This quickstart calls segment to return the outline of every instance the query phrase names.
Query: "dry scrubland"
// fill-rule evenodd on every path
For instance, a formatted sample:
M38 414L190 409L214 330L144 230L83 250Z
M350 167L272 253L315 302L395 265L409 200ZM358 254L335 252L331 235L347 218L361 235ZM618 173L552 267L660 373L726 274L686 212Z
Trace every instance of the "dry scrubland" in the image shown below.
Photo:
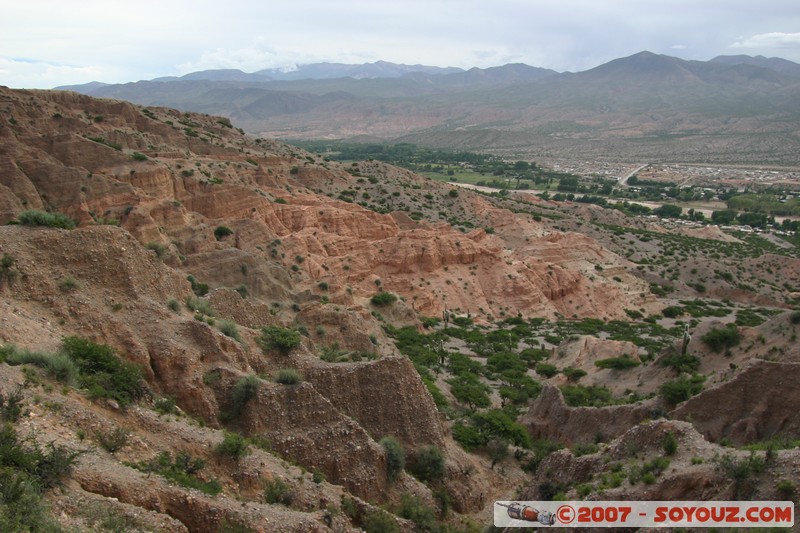
M483 531L496 498L791 499L800 481L797 396L800 265L796 250L756 237L709 232L690 237L664 224L595 206L545 201L535 197L495 198L452 187L376 161L339 164L279 142L247 138L226 119L57 92L0 91L0 223L0 278L0 432L1 529L187 531Z

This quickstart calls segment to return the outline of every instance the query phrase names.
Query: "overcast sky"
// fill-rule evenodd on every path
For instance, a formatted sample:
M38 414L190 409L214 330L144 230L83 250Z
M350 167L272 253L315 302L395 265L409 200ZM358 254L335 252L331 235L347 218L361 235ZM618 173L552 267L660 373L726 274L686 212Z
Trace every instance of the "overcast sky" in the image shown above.
M579 71L644 50L690 59L708 60L718 55L742 54L776 56L800 62L800 2L796 0L437 0L160 0L103 0L0 0L0 86L42 88L96 81L119 83L208 69L233 68L249 71L323 61L357 63L384 60L399 63L482 68L516 62L563 71Z

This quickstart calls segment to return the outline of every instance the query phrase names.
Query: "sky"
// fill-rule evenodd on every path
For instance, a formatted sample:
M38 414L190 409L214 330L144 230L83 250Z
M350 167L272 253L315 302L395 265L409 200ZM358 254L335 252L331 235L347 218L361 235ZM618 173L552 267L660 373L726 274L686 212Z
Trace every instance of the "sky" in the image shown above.
M362 63L382 60L398 63L471 68L520 63L562 71L580 71L645 50L688 59L707 60L719 55L745 54L781 57L800 63L800 3L796 0L379 0L116 0L24 0L0 0L0 85L16 88L43 88L91 82L120 83L209 69L234 68L247 72L318 62Z

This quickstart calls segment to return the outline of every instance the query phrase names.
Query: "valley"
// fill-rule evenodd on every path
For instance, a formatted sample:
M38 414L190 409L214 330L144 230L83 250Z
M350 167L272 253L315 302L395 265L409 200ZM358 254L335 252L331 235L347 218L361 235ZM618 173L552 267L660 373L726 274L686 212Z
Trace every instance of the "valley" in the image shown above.
M306 141L295 145L247 133L237 118L56 91L0 90L0 417L3 423L0 469L6 505L0 520L3 530L381 532L490 532L494 500L637 499L796 500L800 477L798 370L800 366L800 242L797 238L797 177L792 144L706 159L683 150L679 162L603 149L607 159L548 157L544 144L532 152L474 149L479 138L439 149L433 133L416 143ZM482 182L488 190L459 187Z

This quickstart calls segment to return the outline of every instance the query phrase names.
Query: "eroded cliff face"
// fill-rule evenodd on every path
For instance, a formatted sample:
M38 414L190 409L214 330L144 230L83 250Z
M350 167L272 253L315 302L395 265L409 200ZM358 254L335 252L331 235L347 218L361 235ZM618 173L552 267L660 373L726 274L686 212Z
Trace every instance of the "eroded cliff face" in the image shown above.
M358 522L324 517L324 506L346 494L374 502L396 502L405 489L433 502L433 491L406 474L396 485L388 482L382 437L397 437L412 461L423 446L433 445L445 451L445 489L456 512L474 516L516 484L455 444L445 421L410 361L400 356L384 331L384 324L418 326L418 316L440 316L445 310L484 321L503 315L618 318L648 302L647 284L625 272L626 261L585 236L547 230L530 216L499 209L479 194L463 190L451 196L450 187L374 161L345 166L276 142L248 139L218 118L60 93L0 90L0 108L16 121L0 121L0 223L8 222L28 208L63 212L80 223L75 231L1 225L0 252L14 257L15 280L0 284L0 341L31 349L56 350L62 337L76 334L111 346L142 367L152 396L173 397L179 407L217 433L191 445L211 458L208 442L221 439L220 427L236 430L270 446L274 454L241 477L228 478L227 496L256 493L257 480L272 478L285 465L275 454L313 471L345 489L325 489L317 504L304 503L316 516L288 515L286 531L339 530ZM125 504L150 510L166 529L182 530L165 513L193 531L228 516L254 525L265 510L255 505L237 511L231 500L188 499L184 491L153 485L125 470L103 480L90 474L94 465L115 463L105 455L77 470L83 493L116 497ZM647 416L647 407L578 411L565 406L558 390L547 388L526 419L533 435L576 443L595 437L615 438ZM289 326L304 331L300 345L287 354L259 346L260 327ZM236 418L224 419L235 383L245 375L260 375L258 391ZM205 299L215 316L190 311L183 303L196 296L187 276L211 289ZM615 353L630 349L629 345L587 344L575 356L589 366L608 349ZM329 363L319 359L324 350L363 353L362 362ZM296 385L274 384L274 376L283 368L297 369L304 379ZM122 424L144 423L85 404L85 418L113 416ZM388 307L373 306L369 298L384 289L404 299ZM218 327L223 319L237 323L239 340L223 334ZM135 460L150 459L144 446Z
M565 315L622 317L624 307L636 308L642 292L595 273L595 264L611 267L625 263L589 239L576 234L548 234L531 218L495 208L474 192L463 191L456 199L447 195L449 187L377 162L362 162L354 170L278 143L249 140L212 117L185 114L163 109L144 110L126 103L93 99L70 93L3 91L2 104L17 124L0 124L0 159L2 195L0 221L7 221L24 208L51 208L64 212L84 224L116 221L142 243L166 246L170 264L203 274L205 282L217 287L236 282L252 285L255 296L283 297L260 279L264 275L282 276L268 265L283 267L284 284L299 293L323 281L333 286L330 298L348 302L374 294L378 280L383 288L402 294L417 312L437 316L446 308L466 314L493 316L509 311L542 316ZM479 229L465 235L446 224L417 223L406 215L419 202L434 204L474 224L493 229L492 236ZM237 275L234 266L217 268L221 251L262 275ZM353 203L361 197L379 201L380 209L393 214L380 214ZM212 231L221 224L230 227L235 233L217 242Z
M422 446L433 445L445 451L446 490L454 510L468 515L480 512L505 484L486 464L455 446L444 421L412 364L400 356L382 329L382 320L398 325L417 325L417 311L435 315L445 309L501 311L513 262L500 237L477 229L467 236L445 224L420 224L401 212L382 214L314 192L296 179L300 173L354 185L355 176L282 144L250 141L212 118L94 100L72 94L0 90L0 103L17 121L0 125L0 221L7 222L28 208L61 211L79 222L78 230L0 226L0 252L14 258L14 279L2 282L0 341L24 348L55 351L64 336L77 335L111 346L143 369L150 396L174 398L178 407L216 432L224 426L269 444L273 452L344 487L344 494L375 502L398 501L402 489L433 502L432 490L405 474L398 484L388 483L382 437L391 435L401 441L411 461ZM94 455L76 469L80 498L117 498L125 509L148 509L152 520L168 530L202 530L201 523L220 522L221 518L258 525L258 517L282 515L258 507L239 509L227 500L188 497L185 490L146 481L108 456ZM309 333L289 355L263 349L257 342L261 327L271 325L302 327ZM555 313L549 294L567 295L571 291L542 292L528 266L517 260L513 267L524 278L513 292L538 291L518 303L532 313ZM112 407L81 401L73 407L80 427L94 417L105 426L146 424ZM261 376L258 393L234 420L223 419L235 382L248 374ZM230 480L225 494L249 494L260 503L261 481L275 475L281 459L271 459L270 466ZM187 276L211 286L206 299L214 316L192 313L183 303L195 296ZM286 531L328 530L328 517L288 514ZM317 354L327 347L367 354L361 363L325 363ZM369 296L385 288L406 298L387 309L369 305ZM282 368L298 368L304 380L296 385L277 385L272 379ZM221 333L216 321L230 320L238 324L238 340ZM141 461L167 444L160 442L131 455ZM190 446L201 456L214 457L206 441ZM557 266L564 274L564 283L589 283ZM459 276L474 278L469 286L460 285ZM92 474L93 469L110 471L103 479ZM231 229L230 234L214 233L222 225ZM61 503L73 509L76 496ZM484 206L480 197L468 203Z

